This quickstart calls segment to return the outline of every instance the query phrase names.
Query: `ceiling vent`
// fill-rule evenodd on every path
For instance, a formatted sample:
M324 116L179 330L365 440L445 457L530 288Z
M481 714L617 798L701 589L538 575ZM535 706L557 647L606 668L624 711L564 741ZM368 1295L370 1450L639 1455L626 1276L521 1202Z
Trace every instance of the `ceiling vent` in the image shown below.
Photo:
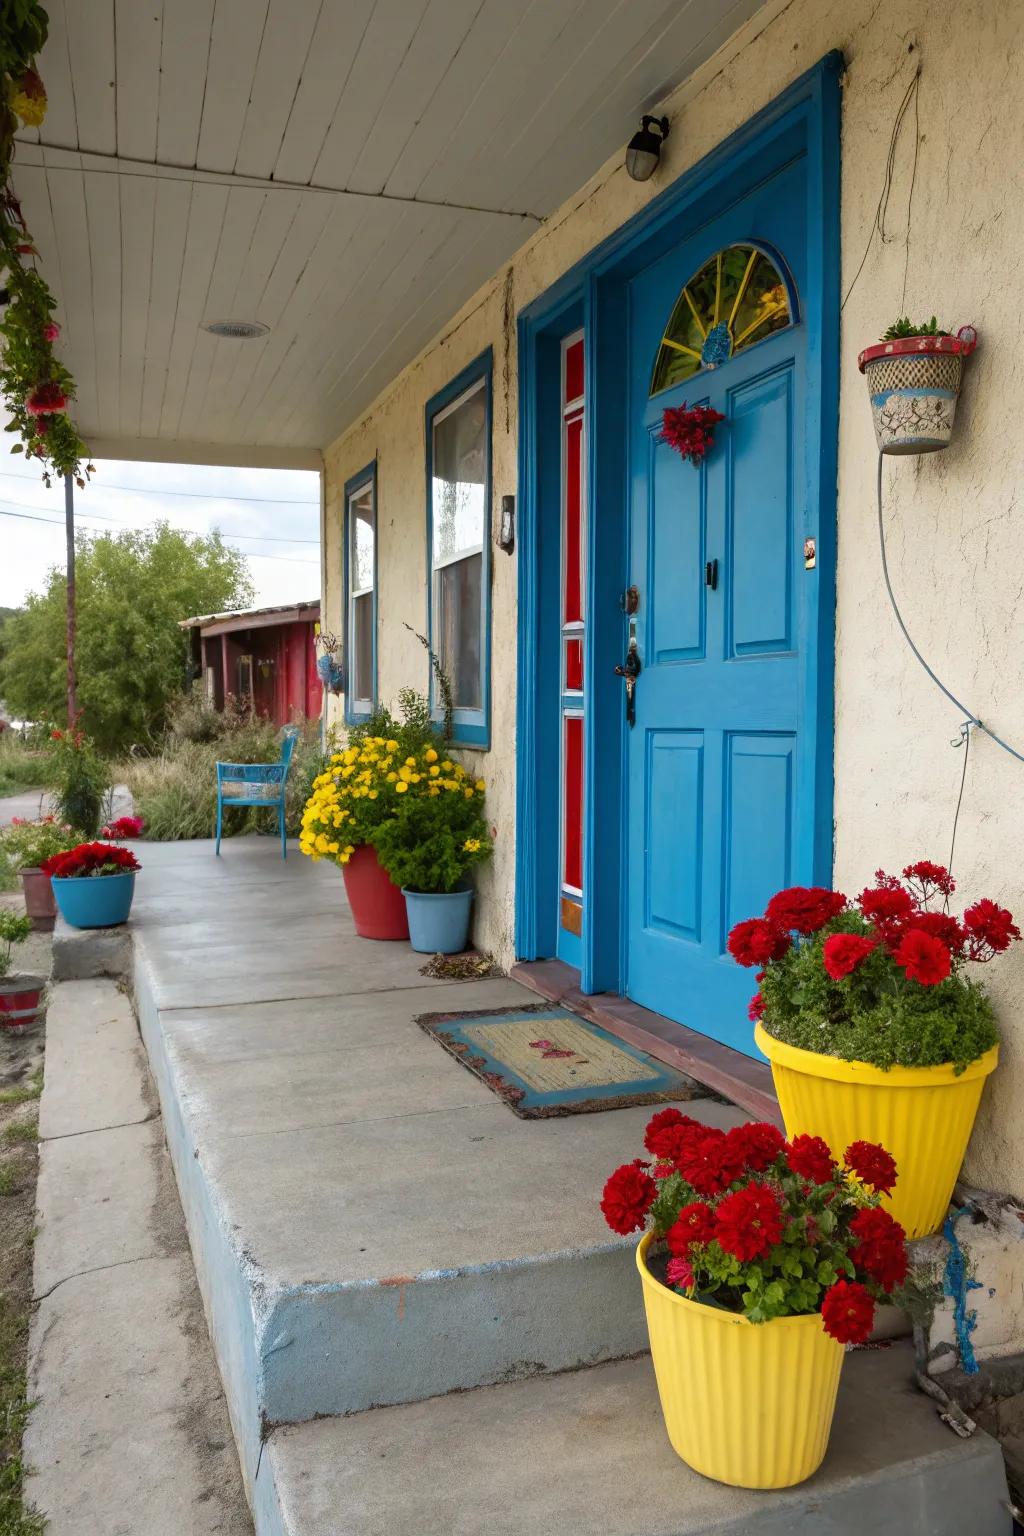
M261 323L230 320L207 322L202 328L216 337L244 340L260 338L268 334L270 328L266 325Z

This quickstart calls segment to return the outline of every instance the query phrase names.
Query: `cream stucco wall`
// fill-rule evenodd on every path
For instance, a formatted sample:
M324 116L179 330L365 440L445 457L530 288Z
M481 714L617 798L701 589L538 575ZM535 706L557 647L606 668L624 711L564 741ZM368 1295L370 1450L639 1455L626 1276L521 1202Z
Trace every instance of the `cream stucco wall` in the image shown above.
M839 539L836 690L835 883L855 893L879 866L894 870L916 855L946 860L963 759L951 746L960 718L935 690L905 647L885 599L875 533L874 440L856 353L900 312L978 325L982 342L968 369L954 446L945 453L887 464L885 493L893 577L911 631L952 687L992 726L1024 749L1024 498L1018 490L1024 456L1024 358L1020 338L1020 254L1024 223L1024 48L1021 4L997 0L773 0L665 106L673 126L659 177L645 186L629 182L617 157L546 223L326 455L325 616L339 625L341 490L345 479L377 455L380 545L380 686L387 700L405 683L425 684L424 652L399 621L425 624L423 407L426 400L487 345L494 347L493 491L495 511L503 493L516 491L515 337L503 325L507 281L517 310L832 48L842 50L848 65L844 86L842 200L843 292L869 252L843 312L838 517ZM516 562L495 549L493 587L493 750L482 759L499 851L484 884L481 940L507 962L513 949ZM978 733L971 748L954 865L961 888L1023 910L1024 768ZM1005 1038L1002 1067L987 1091L967 1170L974 1183L1024 1191L1024 981L1024 954L1005 956L990 972ZM906 87L920 64L919 141L913 196L914 110L907 113L882 236L872 235L892 126Z

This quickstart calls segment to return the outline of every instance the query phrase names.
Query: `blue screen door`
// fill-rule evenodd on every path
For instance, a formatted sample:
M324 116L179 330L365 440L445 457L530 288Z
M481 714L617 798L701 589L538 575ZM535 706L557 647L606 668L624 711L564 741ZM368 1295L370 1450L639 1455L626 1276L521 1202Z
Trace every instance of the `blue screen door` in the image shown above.
M817 516L808 487L817 483L805 464L804 405L807 328L800 315L801 253L806 250L804 176L798 163L785 169L631 280L630 298L630 582L638 588L639 606L630 626L642 667L635 689L635 725L626 731L628 760L627 991L634 1000L751 1055L755 1053L746 1009L755 987L753 974L732 962L724 946L732 923L760 912L775 888L810 881L816 752L831 749L831 723L820 745L804 679L814 629L817 577L805 564L804 538ZM664 410L708 404L726 418L714 429L714 445L698 468L660 439Z

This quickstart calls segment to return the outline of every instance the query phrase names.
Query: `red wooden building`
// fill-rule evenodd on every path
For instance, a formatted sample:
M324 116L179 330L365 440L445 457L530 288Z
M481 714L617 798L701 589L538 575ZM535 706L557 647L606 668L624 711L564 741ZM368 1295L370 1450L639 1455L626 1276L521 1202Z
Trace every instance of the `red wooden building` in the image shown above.
M202 677L207 696L217 709L222 709L228 694L279 725L287 724L299 715L314 719L321 713L323 692L316 670L315 629L320 617L320 602L316 600L291 605L196 616L179 621L190 634L193 676Z

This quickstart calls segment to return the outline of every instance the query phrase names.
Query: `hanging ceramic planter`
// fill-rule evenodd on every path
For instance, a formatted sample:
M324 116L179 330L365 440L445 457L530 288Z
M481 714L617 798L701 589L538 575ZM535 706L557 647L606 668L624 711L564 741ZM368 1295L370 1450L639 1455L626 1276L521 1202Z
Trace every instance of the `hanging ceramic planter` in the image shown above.
M863 350L857 361L867 383L879 452L889 455L918 454L946 448L952 436L965 359L977 345L977 334L973 327L964 326L955 334L922 334L890 338Z

